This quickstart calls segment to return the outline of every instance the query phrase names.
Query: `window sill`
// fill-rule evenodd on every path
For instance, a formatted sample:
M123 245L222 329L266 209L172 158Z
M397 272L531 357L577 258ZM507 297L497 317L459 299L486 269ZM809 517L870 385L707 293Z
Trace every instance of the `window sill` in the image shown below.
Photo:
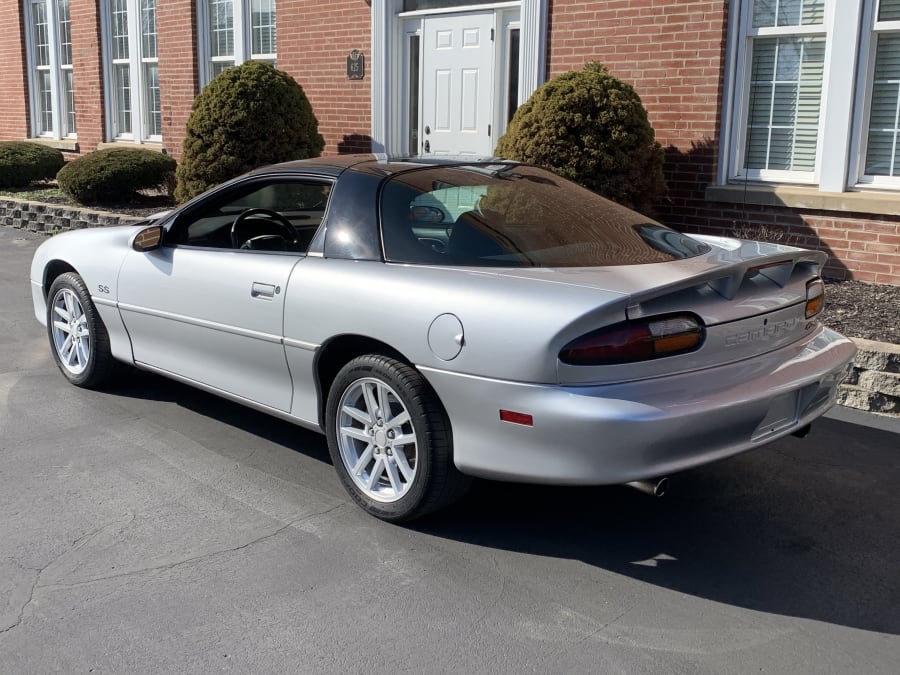
M883 215L900 215L900 193L874 192L820 192L817 188L811 187L731 184L723 186L711 185L706 188L705 197L707 201L782 207L813 210L848 212Z
M27 142L34 143L62 151L73 152L78 152L78 144L76 139L56 139L41 137L23 139Z
M168 154L162 143L152 142L137 143L137 142L126 140L119 140L121 141L103 142L98 144L96 149L120 148L124 147L145 149L160 152L164 154Z

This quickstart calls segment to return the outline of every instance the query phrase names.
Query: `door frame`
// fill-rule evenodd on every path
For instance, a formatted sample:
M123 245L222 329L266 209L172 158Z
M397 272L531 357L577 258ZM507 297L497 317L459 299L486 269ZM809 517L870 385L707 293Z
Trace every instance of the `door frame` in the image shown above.
M502 19L503 13L518 10L520 18L519 104L525 102L546 79L548 11L548 0L518 0L511 2L489 2L446 9L404 13L401 17L402 0L372 0L372 32L371 36L372 54L372 151L382 157L401 157L409 154L409 141L405 122L408 103L407 50L407 28L411 17L443 13L457 13L493 10L498 11L497 24L499 29L508 23ZM495 106L492 138L498 138L505 127L505 105ZM504 71L504 58L499 58L495 70ZM506 30L500 30L501 36L501 43L505 40ZM503 82L506 78L501 71L501 78L495 81Z

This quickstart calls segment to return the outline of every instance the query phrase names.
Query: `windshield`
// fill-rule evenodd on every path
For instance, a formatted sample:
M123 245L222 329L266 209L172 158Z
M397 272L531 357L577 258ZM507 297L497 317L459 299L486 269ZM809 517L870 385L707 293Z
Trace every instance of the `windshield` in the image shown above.
M627 265L668 261L695 256L708 251L709 246L668 228L547 171L533 167L507 164L436 167L397 174L386 182L382 193L380 211L385 260L396 262L466 266L537 267L582 267Z

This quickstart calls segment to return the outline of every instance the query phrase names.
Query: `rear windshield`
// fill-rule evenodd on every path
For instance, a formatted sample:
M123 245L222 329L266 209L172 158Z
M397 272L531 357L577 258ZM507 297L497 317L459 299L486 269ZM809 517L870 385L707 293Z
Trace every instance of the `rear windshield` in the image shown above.
M385 259L394 262L464 266L535 267L582 267L628 265L669 261L695 256L708 251L709 247L547 171L529 166L499 164L436 167L397 174L386 182L382 193L380 212Z

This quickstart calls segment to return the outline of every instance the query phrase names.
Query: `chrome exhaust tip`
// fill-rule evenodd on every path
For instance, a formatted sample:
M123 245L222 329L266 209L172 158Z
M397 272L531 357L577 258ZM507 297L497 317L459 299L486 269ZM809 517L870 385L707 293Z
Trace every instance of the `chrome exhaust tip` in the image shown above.
M811 429L811 424L808 424L791 433L792 435L798 438L804 438L810 433Z
M669 484L669 477L662 477L657 479L634 481L626 483L627 486L649 495L656 497L661 497L667 492Z

